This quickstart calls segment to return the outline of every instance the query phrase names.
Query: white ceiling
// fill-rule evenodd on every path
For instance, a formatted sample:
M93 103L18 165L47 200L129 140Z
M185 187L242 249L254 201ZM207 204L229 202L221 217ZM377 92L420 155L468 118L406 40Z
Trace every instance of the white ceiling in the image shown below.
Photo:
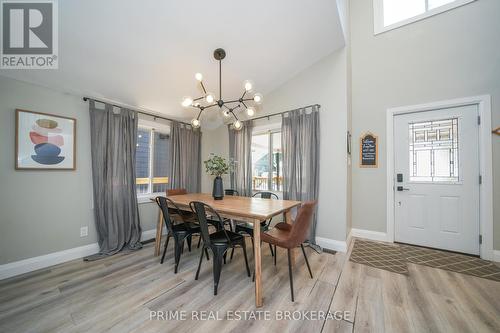
M203 73L208 90L218 94L218 66L212 55L215 48L222 47L228 53L223 62L223 98L231 99L242 94L242 80L252 79L257 90L265 95L301 71L344 45L343 33L335 0L249 0L245 1L233 0L204 1L200 0L155 1L121 0L65 0L59 2L59 70L1 70L0 74L76 94L93 96L144 108L179 118L191 118L195 112L182 109L180 102L184 95L198 96L199 90L193 77L196 72Z

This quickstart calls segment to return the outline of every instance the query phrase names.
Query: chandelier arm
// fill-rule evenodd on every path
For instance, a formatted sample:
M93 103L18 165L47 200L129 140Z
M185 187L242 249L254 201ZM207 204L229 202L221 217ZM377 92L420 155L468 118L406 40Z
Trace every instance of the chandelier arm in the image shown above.
M203 111L203 109L200 109L200 110L196 119L199 120L200 117Z
M200 84L203 90L205 95L207 94L207 92L203 83L203 81L200 81Z
M235 111L242 106L240 105L242 104L239 104L232 109L234 111Z
M248 107L245 103L244 101L240 102L246 107L244 108L248 108Z
M232 110L230 111L234 118L238 121L239 121L239 120L233 111Z
M200 100L204 98L204 96L200 97L192 100L194 101L192 102Z
M241 99L243 99L247 92L245 88L244 91L241 97Z
M215 103L204 107L204 109L206 109L210 108L214 106L217 106L219 104Z
M239 99L237 100L224 101L224 103L236 103L241 101Z
M247 99L243 99L243 101L251 101L254 99L252 98L245 98Z

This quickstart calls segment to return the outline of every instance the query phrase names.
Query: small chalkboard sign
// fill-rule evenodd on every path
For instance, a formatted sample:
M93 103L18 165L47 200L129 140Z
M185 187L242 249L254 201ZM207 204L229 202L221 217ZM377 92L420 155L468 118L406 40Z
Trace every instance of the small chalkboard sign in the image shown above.
M360 138L360 167L365 168L378 168L378 137L372 133L368 132Z

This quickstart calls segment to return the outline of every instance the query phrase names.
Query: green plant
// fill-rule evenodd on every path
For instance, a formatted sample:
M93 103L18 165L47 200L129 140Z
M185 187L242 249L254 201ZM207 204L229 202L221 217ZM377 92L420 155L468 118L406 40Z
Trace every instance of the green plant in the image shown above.
M204 161L205 168L207 173L213 176L219 177L228 173L233 170L234 165L234 161L225 159L225 158L214 154L210 154L209 160Z

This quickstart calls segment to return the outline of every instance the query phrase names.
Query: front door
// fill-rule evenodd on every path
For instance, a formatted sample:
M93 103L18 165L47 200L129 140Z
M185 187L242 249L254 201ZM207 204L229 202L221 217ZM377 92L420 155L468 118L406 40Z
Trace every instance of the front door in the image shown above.
M395 241L437 248L478 255L480 247L479 238L479 190L478 105L464 106L398 115L394 116L394 130L395 200L394 204L395 216Z

